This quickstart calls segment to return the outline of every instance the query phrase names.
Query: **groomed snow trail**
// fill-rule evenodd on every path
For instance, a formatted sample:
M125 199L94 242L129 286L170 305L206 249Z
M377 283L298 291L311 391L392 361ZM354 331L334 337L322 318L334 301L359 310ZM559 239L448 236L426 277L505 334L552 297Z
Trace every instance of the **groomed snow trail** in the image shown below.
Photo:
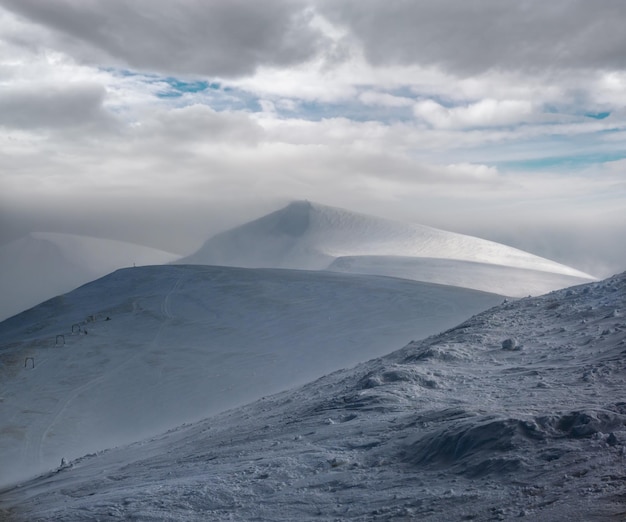
M53 414L52 420L47 427L38 438L39 439L37 453L39 457L37 465L42 466L44 462L43 451L44 442L50 432L59 420L71 406L73 402L77 397L105 381L114 379L115 374L135 361L144 351L137 350L133 353L132 351L127 357L123 357L117 365L101 375L92 379L81 386L72 390L70 394L62 401L60 405ZM163 298L161 308L162 313L165 320L161 322L153 337L149 345L154 349L159 348L161 333L169 324L173 318L169 303L171 296L177 289L183 280L183 276L180 276L172 288Z
M505 520L562 521L623 520L626 515L626 383L623 377L626 367L626 273L605 281L504 304L477 315L444 333L411 343L390 355L329 375L297 389L287 391L130 446L75 460L70 466L1 493L1 509L15 520L245 520L368 520L482 521Z

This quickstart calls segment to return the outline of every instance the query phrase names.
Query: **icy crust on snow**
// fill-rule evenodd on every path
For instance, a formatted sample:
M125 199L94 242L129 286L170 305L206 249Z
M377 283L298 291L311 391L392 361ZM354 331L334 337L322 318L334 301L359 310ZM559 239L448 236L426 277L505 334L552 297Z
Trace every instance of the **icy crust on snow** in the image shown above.
M337 271L380 274L446 284L453 280L460 286L486 290L495 278L509 289L507 295L522 296L531 293L527 276L539 271L541 282L534 286L544 291L559 288L559 284L570 285L594 280L592 276L553 261L507 246L490 241L419 225L397 222L303 201L299 201L266 216L210 238L196 253L179 262L248 267L269 267L320 270L329 268ZM528 271L524 277L506 278L512 274L503 273L498 267L507 267ZM463 270L463 276L455 275L458 267Z
M265 399L141 443L76 460L63 469L3 492L0 507L15 520L280 520L506 520L577 521L622 519L626 511L626 384L623 376L626 369L626 273L601 282L503 304L437 336L413 343L387 356L326 376L306 386Z
M0 323L0 455L0 486L57 466L62 457L72 458L113 445L132 442L188 421L196 420L308 381L335 370L387 353L389 344L401 345L451 326L471 312L481 311L503 300L502 296L390 278L284 270L253 270L237 268L175 265L123 269Z

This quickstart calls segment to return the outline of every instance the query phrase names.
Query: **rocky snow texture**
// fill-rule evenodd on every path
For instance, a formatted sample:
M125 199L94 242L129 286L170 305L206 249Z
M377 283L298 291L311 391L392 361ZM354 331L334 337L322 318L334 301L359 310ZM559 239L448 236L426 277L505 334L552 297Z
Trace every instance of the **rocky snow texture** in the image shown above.
M52 473L3 492L1 507L11 520L145 520L274 520L378 520L473 521L510 520L558 521L623 520L626 515L626 330L625 318L626 273L607 280L496 306L441 334L412 343L391 354L327 376L305 386L285 392L134 445L81 458Z
M235 266L252 268L263 267L305 269L383 275L475 289L517 297L542 294L552 290L595 280L592 276L569 267L505 245L469 236L413 224L406 224L303 201L299 201L266 216L215 236L207 241L194 255L181 259L181 263Z
M453 326L469 314L479 312L504 300L499 295L391 278L314 272L173 265L124 269L0 323L0 486L57 467L62 457L72 458L119 444L132 442L192 420L196 420L317 378L326 373L388 353L390 344L398 346Z
M169 263L180 257L171 253L143 246L118 241L67 234L35 232L0 247L0 321L52 297L69 291L83 284L123 267Z

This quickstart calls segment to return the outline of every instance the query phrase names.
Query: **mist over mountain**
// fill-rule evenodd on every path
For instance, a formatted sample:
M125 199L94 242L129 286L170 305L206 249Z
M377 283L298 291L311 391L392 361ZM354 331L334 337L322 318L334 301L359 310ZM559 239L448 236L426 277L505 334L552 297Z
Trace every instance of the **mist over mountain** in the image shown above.
M303 201L297 201L278 211L210 238L197 252L180 260L176 254L125 242L67 234L35 232L0 247L0 320L20 312L122 267L161 264L172 262L243 267L286 268L380 275L468 288L511 296L538 295L555 289L593 280L592 276L566 266L502 244L413 224L402 223Z
M2 295L0 302L0 321L52 297L62 294L122 267L169 263L176 259L178 255L148 247L119 241L69 234L34 232L22 238L0 246L0 291Z
M536 295L567 286L593 280L593 276L561 264L499 243L419 225L397 222L304 201L296 201L280 210L210 238L196 253L177 261L183 263L235 266L254 268L261 267L325 270L391 276L470 288L513 296Z
M499 243L413 224L405 224L302 201L209 239L199 251L179 261L172 254L118 242L58 234L35 234L4 247L0 254L6 283L34 285L43 273L39 292L55 291L42 283L52 276L58 288L130 265L0 322L0 400L2 408L0 448L4 465L0 473L0 518L73 520L101 518L105 512L115 519L244 519L381 518L490 520L531 515L548 521L587 512L599 501L601 513L617 513L621 482L608 479L605 488L594 491L602 465L618 475L613 463L626 443L626 410L616 398L624 393L618 375L626 332L623 320L625 276L510 302L503 297L538 294L594 278L572 268ZM575 488L561 482L563 475L580 479Z

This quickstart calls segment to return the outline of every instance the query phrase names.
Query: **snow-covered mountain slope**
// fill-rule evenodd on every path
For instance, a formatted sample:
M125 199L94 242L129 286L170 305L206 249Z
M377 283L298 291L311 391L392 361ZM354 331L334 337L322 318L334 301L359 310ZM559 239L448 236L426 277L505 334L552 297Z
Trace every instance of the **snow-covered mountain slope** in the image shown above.
M429 282L493 292L498 294L517 297L543 294L551 290L568 287L588 280L566 274L561 274L530 269L451 259L391 256L357 256L337 258L327 269L331 271L349 273L393 276L412 280Z
M476 521L509 520L560 521L623 520L626 513L626 383L623 377L626 366L626 273L601 282L507 303L477 315L459 326L348 370L336 372L312 383L137 444L79 459L52 473L0 494L4 515L16 520L309 520L472 520Z
M210 239L194 254L179 261L185 263L250 267L266 267L320 270L325 269L347 272L380 274L496 292L495 288L503 289L508 296L527 296L593 280L592 276L553 261L501 244L473 237L418 225L401 223L356 213L341 209L300 201L254 221L217 235Z
M285 270L255 270L198 266L174 265L124 269L0 323L0 456L0 484L56 467L62 457L75 458L85 453L136 440L194 419L202 418L388 352L390 345L401 345L449 327L471 314L503 301L498 295L390 278Z
M36 232L7 244L0 246L0 320L20 312L54 296L67 292L87 282L123 267L169 263L180 257L171 253L143 246L118 241L66 234Z

